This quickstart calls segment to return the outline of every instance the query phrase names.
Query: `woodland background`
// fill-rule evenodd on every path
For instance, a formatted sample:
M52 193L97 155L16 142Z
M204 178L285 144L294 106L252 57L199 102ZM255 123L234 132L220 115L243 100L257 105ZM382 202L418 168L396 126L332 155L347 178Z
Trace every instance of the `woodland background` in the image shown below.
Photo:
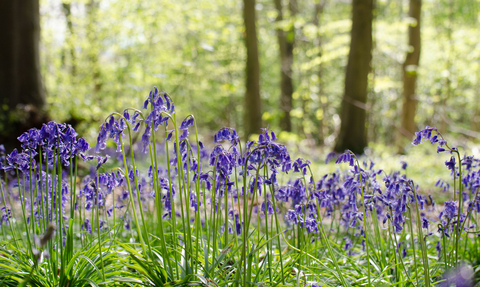
M223 126L236 127L242 136L258 133L260 127L269 127L279 133L281 139L303 141L309 145L342 151L347 147L360 154L370 142L395 147L395 151L404 152L415 131L427 125L438 127L440 131L453 134L460 140L478 141L480 122L480 0L474 0L255 0L161 0L30 0L26 1L5 1L0 4L1 39L0 58L0 142L12 147L15 138L26 129L50 119L73 124L78 132L94 142L100 124L109 113L128 107L140 107L153 85L171 94L181 118L193 113L198 121L202 135L212 135Z

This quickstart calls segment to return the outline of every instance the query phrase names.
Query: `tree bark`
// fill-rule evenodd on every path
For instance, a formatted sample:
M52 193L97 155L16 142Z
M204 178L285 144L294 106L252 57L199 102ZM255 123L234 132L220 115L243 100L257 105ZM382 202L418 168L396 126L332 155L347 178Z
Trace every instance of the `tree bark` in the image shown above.
M244 0L243 14L245 27L245 42L247 55L246 68L246 88L244 114L245 136L247 139L250 134L257 134L261 132L262 122L261 102L260 93L260 71L257 36L256 29L255 0Z
M47 119L44 109L45 100L40 71L39 49L40 29L39 0L23 0L21 1L0 1L0 8L0 38L3 42L0 46L0 104L2 111L0 115L0 143L4 143L8 149L18 144L16 138L25 131L34 126L38 126Z
M277 28L276 32L279 45L281 69L281 86L280 109L282 113L280 121L280 127L283 131L292 132L292 126L290 113L293 106L292 97L294 90L292 74L293 55L293 51L295 44L295 32L294 27L292 24L288 32L281 28ZM283 9L282 0L273 0L277 11L277 16L276 21L279 23L284 20L283 15ZM298 8L296 0L289 0L290 17L294 18L298 11Z
M403 72L403 103L401 117L400 137L399 144L400 144L399 151L403 152L405 141L405 137L411 140L417 128L415 122L415 118L417 102L416 91L417 71L419 64L421 45L420 23L421 15L421 0L409 0L409 16L414 19L415 19L416 23L412 23L408 28L408 41L409 49L407 52L405 61L402 66Z
M352 18L351 41L345 81L345 90L342 102L341 113L341 125L340 130L334 150L338 152L342 152L347 149L357 154L362 154L367 144L365 121L366 121L366 108L368 81L368 75L370 71L372 40L373 0L353 0L352 5Z

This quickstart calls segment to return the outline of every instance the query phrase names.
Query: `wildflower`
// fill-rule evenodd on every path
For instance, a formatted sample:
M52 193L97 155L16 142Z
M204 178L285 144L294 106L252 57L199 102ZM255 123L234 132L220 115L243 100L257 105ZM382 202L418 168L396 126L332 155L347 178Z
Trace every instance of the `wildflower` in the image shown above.
M432 133L434 130L437 134L438 132L438 130L434 127L432 127L426 126L426 128L420 131L415 133L415 138L412 144L416 146L416 145L420 144L422 140L429 140L433 143L438 141L438 137L432 138Z
M426 217L422 217L422 227L426 229L428 229L429 225L429 221Z
M439 239L436 244L435 248L437 251L438 257L440 258L442 247Z
M446 161L445 164L450 171L451 169L452 173L455 169L455 157L452 156L449 161Z
M351 155L351 153L350 151L346 151L346 152L340 155L337 159L335 163L337 164L345 162L345 163L349 163L350 166L354 166L354 159Z
M110 157L111 156L107 155L104 157L98 156L96 157L97 161L97 164L96 169L99 170L102 165L105 164Z
M441 219L444 218L447 220L451 220L456 218L458 214L457 202L456 204L456 202L452 200L453 201L446 201L445 203L445 207L443 211L441 211L438 217Z
M217 143L224 141L230 141L231 144L235 146L240 142L240 140L237 133L235 129L228 128L226 127L222 127L214 136L214 142Z

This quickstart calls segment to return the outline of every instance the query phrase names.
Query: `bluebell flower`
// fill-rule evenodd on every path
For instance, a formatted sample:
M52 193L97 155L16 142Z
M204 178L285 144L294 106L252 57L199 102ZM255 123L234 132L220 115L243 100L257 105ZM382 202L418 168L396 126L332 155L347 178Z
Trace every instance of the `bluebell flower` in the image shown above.
M424 229L428 229L429 225L429 221L426 217L422 217L422 226Z
M110 157L111 156L107 155L104 157L98 156L96 157L97 161L97 164L96 169L99 170L102 165L105 164Z
M438 257L440 258L441 256L442 247L440 241L441 240L438 240L435 246L435 248L437 252Z
M285 219L286 221L294 224L298 224L299 220L298 221L297 213L293 210L288 210L286 214L285 215Z
M90 223L90 220L89 219L85 219L83 226L82 226L86 231L91 233L92 231L92 227Z
M350 166L353 166L354 164L354 159L352 157L350 152L348 151L346 151L346 152L340 155L337 159L335 163L337 164L345 162L345 163L349 163Z
M455 157L452 156L449 161L446 161L445 164L450 171L451 169L452 173L455 169L456 162L455 161Z
M351 250L349 249L353 248L353 244L350 238L348 237L344 237L343 239L345 240L344 249L347 250Z
M223 141L229 141L232 145L236 146L240 141L239 137L235 129L224 127L223 126L214 136L214 141L215 143L219 143Z
M457 203L454 201L449 201L445 202L444 210L440 212L439 217L440 219L444 218L448 220L450 220L455 219L458 215L458 210Z

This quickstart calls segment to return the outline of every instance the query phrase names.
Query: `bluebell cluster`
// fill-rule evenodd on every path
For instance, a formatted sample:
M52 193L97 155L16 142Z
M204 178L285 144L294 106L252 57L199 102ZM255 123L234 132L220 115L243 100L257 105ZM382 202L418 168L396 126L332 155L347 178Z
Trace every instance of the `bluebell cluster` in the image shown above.
M96 209L102 211L105 216L99 219L99 229L109 230L111 221L120 218L126 230L130 230L135 211L127 209L131 202L138 204L142 211L159 214L165 221L185 217L184 210L194 212L196 218L187 218L188 222L195 222L200 214L206 214L201 220L205 224L208 206L212 213L225 214L225 232L240 236L246 227L241 207L251 203L259 221L279 215L284 218L283 231L297 229L307 233L311 243L322 237L322 219L337 223L343 234L340 239L347 255L355 254L356 241L365 249L366 222L374 216L386 228L391 228L393 233L402 233L411 211L417 205L420 212L417 216L427 236L438 236L436 248L440 254L442 247L441 240L455 232L464 232L474 229L475 225L466 226L470 213L480 213L478 194L480 187L480 161L471 156L458 157L458 148L450 147L436 128L428 127L416 133L414 146L425 140L437 145L437 152L449 152L453 155L445 163L453 178L461 180L463 189L453 191L454 199L438 205L406 176L407 163L401 162L401 170L387 174L372 162L360 162L350 151L340 154L329 153L327 161L335 159L337 164L347 163L349 167L346 171L338 171L314 179L318 174L312 168L312 162L303 158L292 159L285 145L279 143L276 134L270 129L262 129L257 140L247 141L243 146L235 129L226 127L220 129L214 136L214 145L208 150L198 138L194 115L189 115L177 125L174 103L167 94L154 87L142 106L145 111L133 109L111 114L100 127L95 151L96 155L89 154L89 143L79 136L70 125L49 122L40 129L32 129L18 137L23 149L6 155L4 148L0 145L0 168L7 172L18 172L18 176L5 185L2 181L2 223L8 223L13 214L12 206L15 200L28 207L25 211L29 221L38 222L45 230L47 222L60 218L67 219L67 211L79 213L81 220L81 229L93 234L91 217L85 215ZM144 173L135 165L135 154L132 136L134 132L143 133L138 144L143 152L149 151L152 156L148 171ZM98 154L107 148L109 138L116 144L117 152L122 153L123 167L105 172L106 166L113 164L108 155L102 156ZM77 157L85 161L96 160L96 167L78 183L71 176L76 165ZM445 192L452 192L452 186L447 181L439 180L436 185ZM396 246L398 253L405 257L409 242L400 242ZM164 140L154 139L160 126L164 126ZM130 148L131 158L126 159L126 145ZM166 149L156 150L163 143ZM61 198L61 207L57 203L57 198ZM157 159L163 161L158 166Z

